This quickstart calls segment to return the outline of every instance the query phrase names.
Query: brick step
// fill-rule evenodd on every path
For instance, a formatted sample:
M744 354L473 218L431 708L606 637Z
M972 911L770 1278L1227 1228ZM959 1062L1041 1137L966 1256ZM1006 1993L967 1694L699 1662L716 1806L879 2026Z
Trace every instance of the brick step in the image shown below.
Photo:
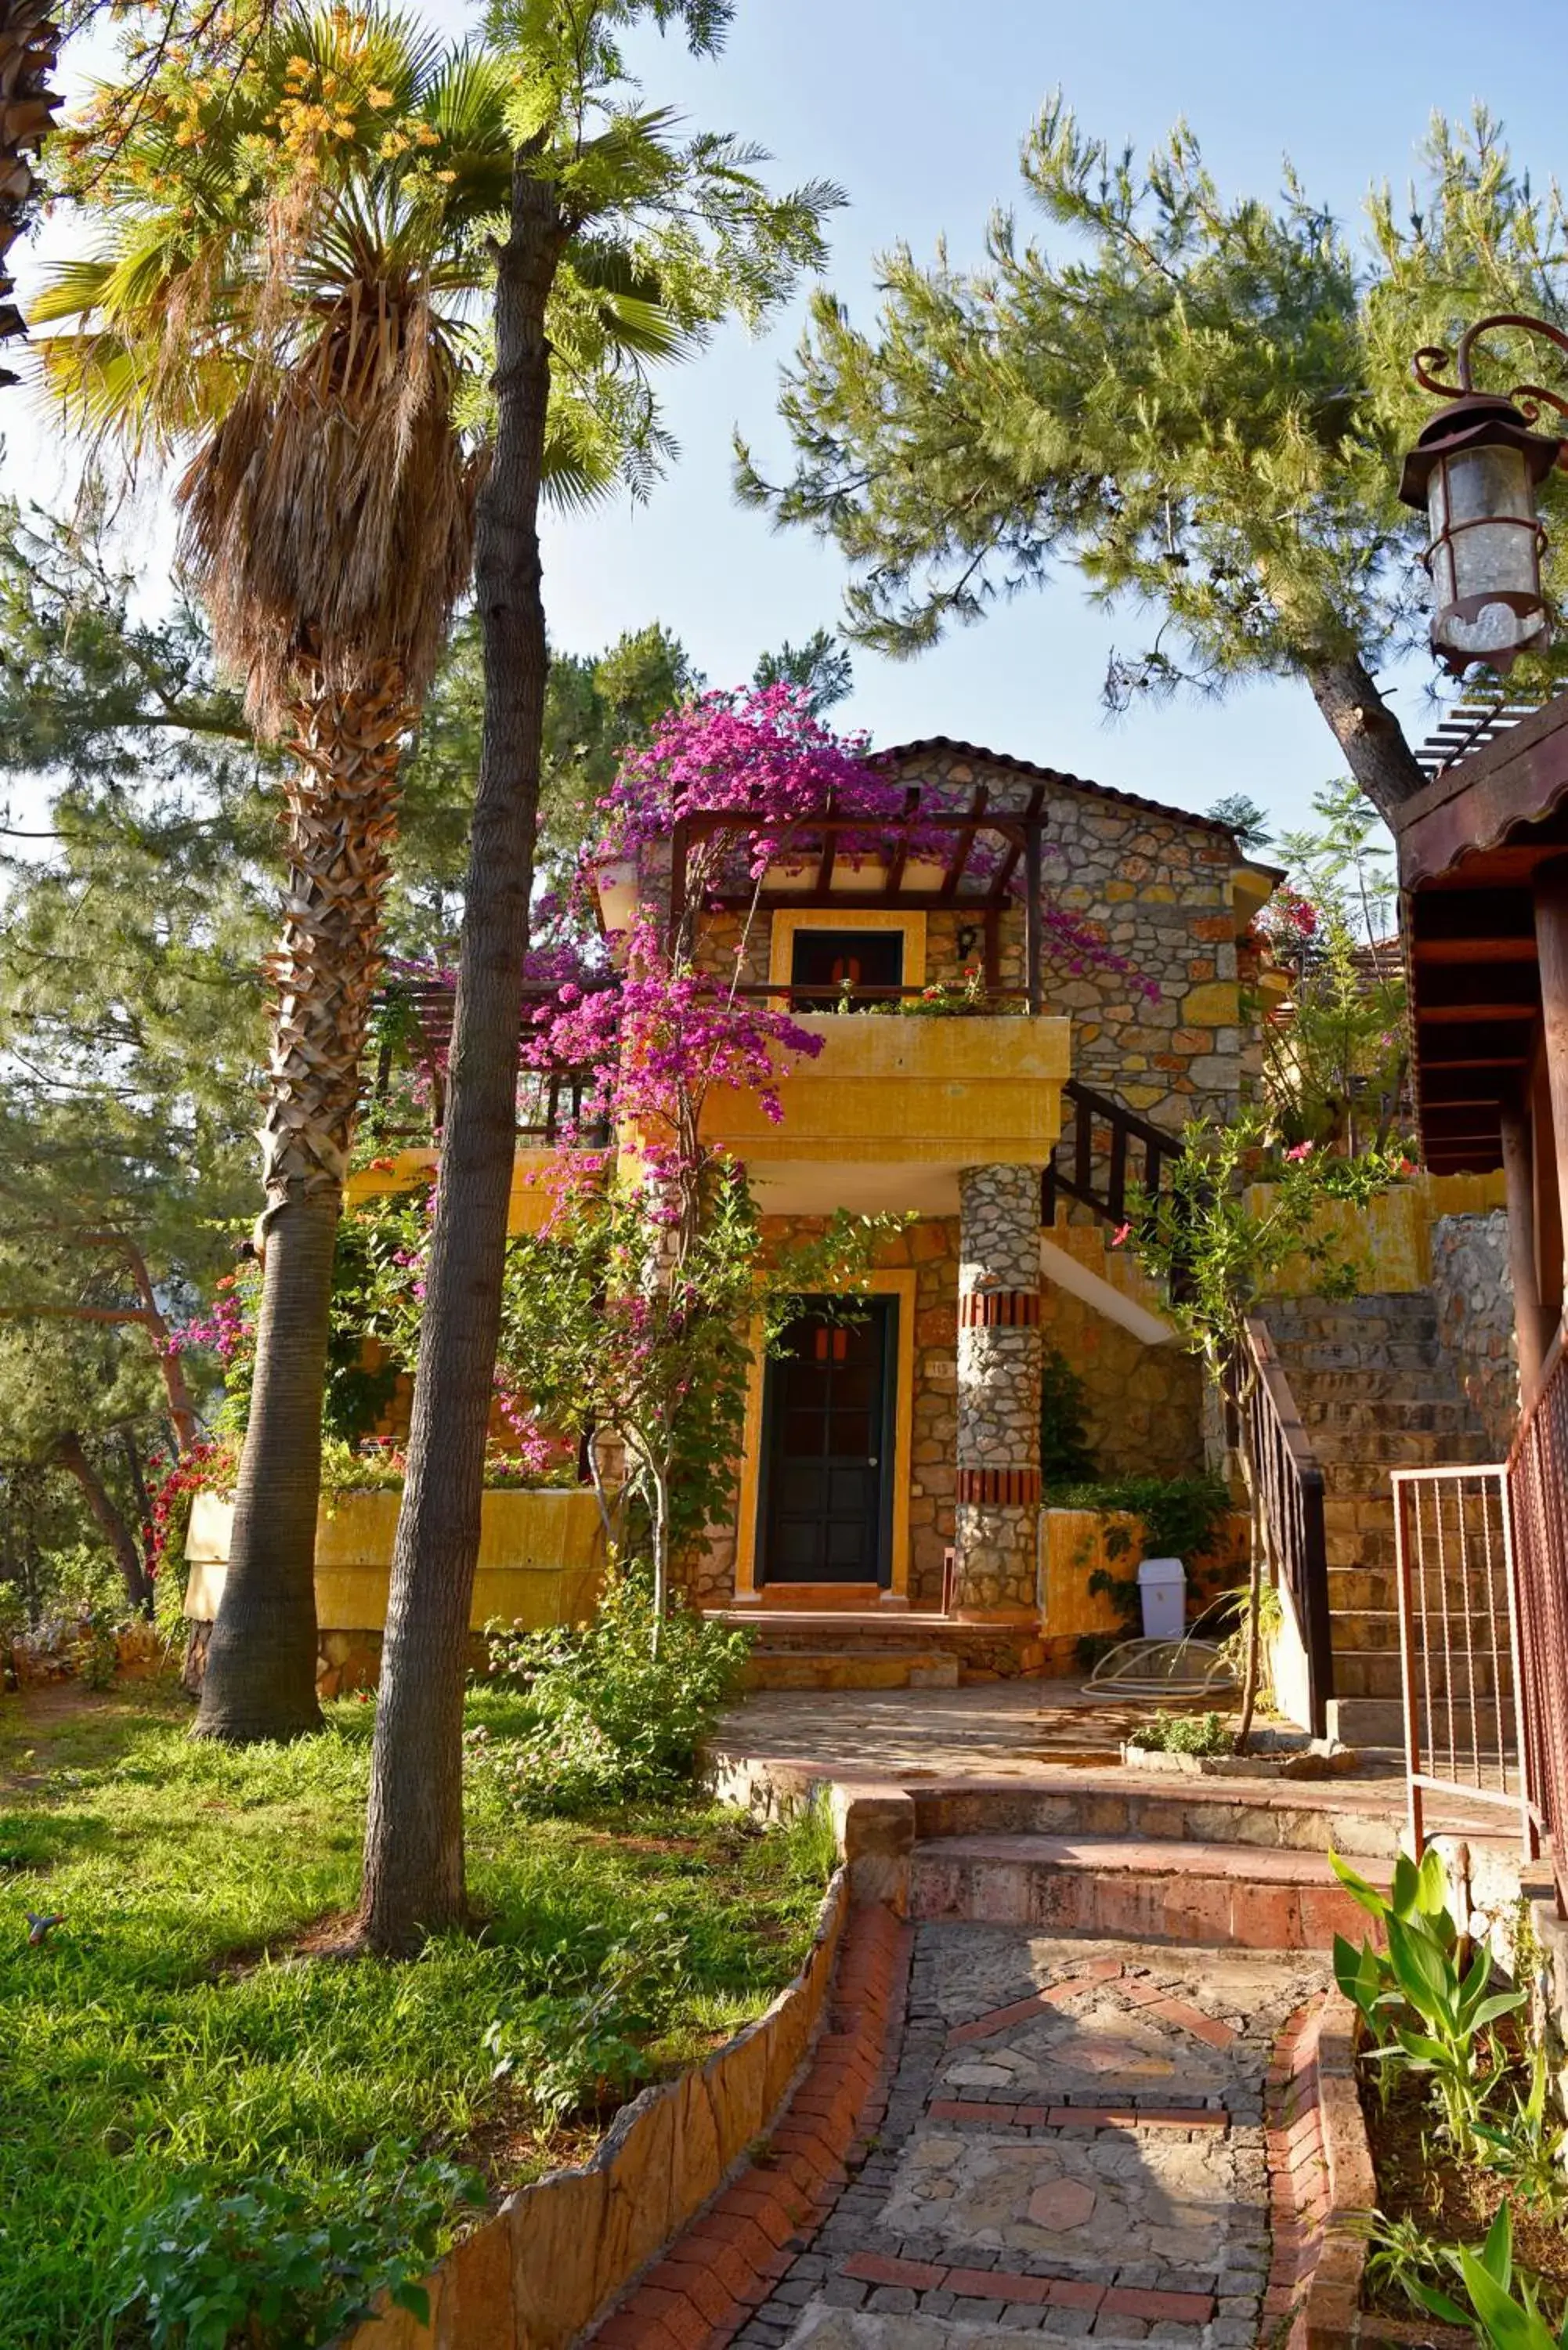
M961 1647L981 1636L983 1629L938 1613L889 1607L861 1613L836 1611L763 1611L752 1606L704 1610L709 1620L753 1633L755 1654L774 1654L794 1650L818 1651L858 1648L893 1652L932 1648Z
M1328 1701L1327 1726L1331 1735L1361 1751L1382 1748L1404 1752L1405 1727L1402 1700L1390 1697L1338 1697Z
M1117 1838L1171 1845L1240 1846L1251 1850L1282 1849L1321 1856L1330 1849L1391 1861L1397 1854L1403 1821L1403 1783L1391 1779L1385 1793L1330 1781L1168 1777L1127 1768L1100 1768L1057 1774L1050 1784L1015 1782L940 1785L911 1783L916 1836L922 1844L977 1835Z
M1198 1842L997 1834L917 1841L911 1859L910 1911L914 1918L1038 1927L1052 1933L1133 1938L1143 1943L1327 1951L1336 1931L1361 1939L1366 1916L1334 1881L1324 1858L1316 1854ZM1371 1861L1363 1872L1386 1885L1388 1864Z
M880 1652L869 1648L826 1650L761 1649L747 1659L742 1685L749 1690L862 1690L925 1688L958 1688L960 1680L960 1658L954 1650Z
M1391 1576L1397 1565L1396 1547L1390 1514L1384 1527L1349 1532L1329 1531L1325 1541L1332 1589L1335 1576L1374 1573ZM1394 1603L1371 1600L1367 1604L1379 1605Z

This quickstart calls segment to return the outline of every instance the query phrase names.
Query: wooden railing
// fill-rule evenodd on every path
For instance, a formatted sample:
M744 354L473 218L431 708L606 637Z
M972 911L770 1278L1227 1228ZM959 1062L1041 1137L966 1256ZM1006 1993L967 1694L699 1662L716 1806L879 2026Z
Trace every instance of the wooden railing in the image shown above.
M1315 1738L1326 1733L1328 1700L1333 1694L1333 1667L1323 1471L1308 1440L1292 1391L1265 1323L1255 1316L1246 1324L1251 1365L1243 1365L1235 1388L1250 1419L1250 1455L1258 1486L1265 1542L1275 1584L1290 1601L1305 1655L1309 1727Z
M1100 1218L1118 1227L1127 1221L1129 1181L1136 1182L1147 1200L1158 1197L1167 1164L1181 1156L1181 1139L1133 1112L1113 1098L1070 1078L1062 1087L1062 1097L1074 1115L1045 1170L1042 1189L1042 1223L1048 1229L1054 1222L1059 1196L1090 1208Z
M1560 1895L1568 1904L1568 1356L1560 1332L1516 1438L1507 1468L1517 1569L1527 1762L1540 1821L1550 1838Z

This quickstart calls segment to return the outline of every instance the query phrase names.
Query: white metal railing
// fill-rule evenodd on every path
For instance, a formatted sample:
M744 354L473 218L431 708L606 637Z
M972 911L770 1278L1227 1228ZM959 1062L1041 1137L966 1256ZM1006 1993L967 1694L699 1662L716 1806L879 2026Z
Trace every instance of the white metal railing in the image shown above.
M1519 1580L1506 1468L1499 1464L1392 1471L1410 1833L1417 1856L1425 1848L1427 1798L1436 1796L1504 1809L1515 1814L1523 1856L1537 1858L1540 1847L1526 1741L1521 1673Z

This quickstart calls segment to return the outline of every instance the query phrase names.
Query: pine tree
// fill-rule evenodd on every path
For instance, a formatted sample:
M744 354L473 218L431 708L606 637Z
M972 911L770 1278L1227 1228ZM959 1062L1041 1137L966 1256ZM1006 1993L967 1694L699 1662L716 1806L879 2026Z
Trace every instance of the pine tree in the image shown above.
M1069 565L1096 603L1148 616L1149 641L1112 660L1105 690L1111 704L1263 675L1305 681L1358 784L1386 817L1425 780L1377 682L1377 671L1425 631L1424 524L1396 498L1401 455L1432 409L1408 376L1415 348L1446 343L1482 311L1525 310L1568 326L1564 204L1519 174L1484 110L1463 130L1434 123L1420 194L1404 215L1385 189L1371 197L1368 237L1358 245L1288 171L1277 199L1223 197L1185 126L1144 165L1086 135L1059 98L1048 104L1023 146L1023 182L1060 245L1028 237L1010 212L992 217L983 266L961 268L942 247L928 265L901 245L881 260L882 310L868 332L828 293L819 295L781 402L796 456L791 477L771 485L742 447L738 477L742 494L834 541L849 562L848 633L889 653L909 654ZM1504 385L1531 378L1527 344L1498 342ZM1568 484L1547 484L1548 526L1568 508Z

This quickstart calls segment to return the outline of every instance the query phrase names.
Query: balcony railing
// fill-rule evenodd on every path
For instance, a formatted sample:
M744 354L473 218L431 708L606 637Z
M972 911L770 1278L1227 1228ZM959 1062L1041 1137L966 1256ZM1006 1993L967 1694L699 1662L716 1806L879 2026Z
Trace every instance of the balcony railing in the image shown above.
M1264 1321L1252 1317L1246 1326L1254 1378L1249 1405L1251 1461L1258 1482L1265 1544L1275 1584L1289 1600L1305 1659L1308 1726L1314 1738L1326 1734L1328 1700L1333 1694L1333 1663L1323 1471L1309 1442L1287 1379Z

